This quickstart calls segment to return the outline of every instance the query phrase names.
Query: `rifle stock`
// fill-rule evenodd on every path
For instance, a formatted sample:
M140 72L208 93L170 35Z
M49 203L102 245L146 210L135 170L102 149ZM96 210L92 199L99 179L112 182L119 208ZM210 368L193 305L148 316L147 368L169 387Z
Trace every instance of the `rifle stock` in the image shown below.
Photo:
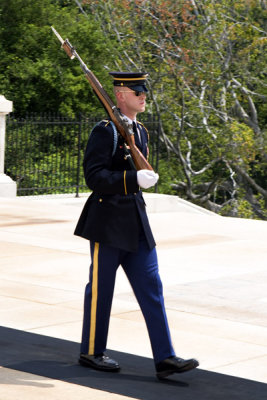
M117 106L113 102L108 95L101 84L90 69L86 65L78 54L75 49L70 43L67 39L63 40L56 30L52 26L51 28L61 43L62 47L68 56L72 59L77 58L84 73L86 78L108 114L110 118L116 126L117 130L125 140L130 150L131 155L135 168L138 170L144 169L153 170L152 166L151 166L147 160L140 151L135 144L134 137L134 133L131 125L124 119Z

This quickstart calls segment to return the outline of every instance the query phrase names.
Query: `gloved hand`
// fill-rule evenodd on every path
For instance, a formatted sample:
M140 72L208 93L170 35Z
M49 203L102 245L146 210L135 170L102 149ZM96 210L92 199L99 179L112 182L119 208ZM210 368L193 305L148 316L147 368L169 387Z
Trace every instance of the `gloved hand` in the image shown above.
M151 170L142 169L142 170L137 171L137 179L138 185L142 188L146 189L151 187L155 185L157 182L159 178L159 175L153 171Z

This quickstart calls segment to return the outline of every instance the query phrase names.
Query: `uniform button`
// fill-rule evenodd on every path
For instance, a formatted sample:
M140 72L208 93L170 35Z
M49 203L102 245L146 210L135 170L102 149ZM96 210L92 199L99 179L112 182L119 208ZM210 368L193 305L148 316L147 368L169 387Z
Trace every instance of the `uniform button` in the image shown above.
M102 202L104 200L101 198L100 197L99 202Z

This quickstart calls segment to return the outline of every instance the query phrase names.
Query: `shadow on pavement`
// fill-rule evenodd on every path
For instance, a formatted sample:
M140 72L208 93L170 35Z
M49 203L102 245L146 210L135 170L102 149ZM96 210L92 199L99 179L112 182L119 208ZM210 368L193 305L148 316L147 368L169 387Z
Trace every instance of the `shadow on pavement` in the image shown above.
M54 338L3 327L0 327L0 363L4 367L70 383L118 394L142 400L170 400L174 399L185 400L218 400L222 399L233 400L267 400L267 384L198 369L181 375L173 375L168 379L161 381L156 380L153 360L135 355L109 350L108 354L120 363L122 370L118 373L105 373L85 368L79 365L77 361L79 353L79 343ZM13 384L21 384L19 381Z

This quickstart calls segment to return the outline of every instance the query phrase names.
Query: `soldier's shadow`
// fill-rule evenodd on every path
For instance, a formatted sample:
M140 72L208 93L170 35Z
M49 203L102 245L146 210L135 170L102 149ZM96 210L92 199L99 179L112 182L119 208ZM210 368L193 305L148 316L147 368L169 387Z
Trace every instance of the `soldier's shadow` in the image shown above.
M80 366L77 360L79 353L79 344L72 342L3 327L0 327L0 353L1 365L7 368L32 374L42 377L42 381L34 382L33 377L29 375L29 381L23 375L23 379L18 375L11 384L48 387L44 378L55 379L71 383L142 400L170 400L174 399L189 400L236 400L266 400L267 385L262 383L197 369L180 375L176 374L164 380L156 380L153 360L147 358L111 350L107 353L121 364L121 369L120 373L110 373L97 371Z

